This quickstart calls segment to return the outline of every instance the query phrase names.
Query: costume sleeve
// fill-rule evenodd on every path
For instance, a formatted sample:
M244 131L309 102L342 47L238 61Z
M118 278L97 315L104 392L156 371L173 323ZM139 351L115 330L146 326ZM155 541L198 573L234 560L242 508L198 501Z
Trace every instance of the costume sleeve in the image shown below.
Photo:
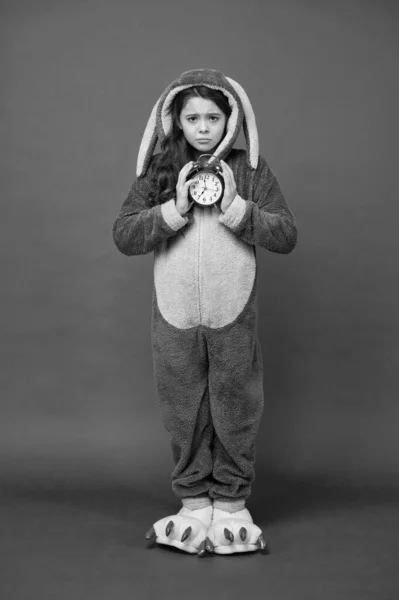
M228 209L219 216L219 221L228 227L237 235L248 243L260 246L275 253L288 254L295 248L297 240L297 230L295 218L287 204L277 179L264 158L260 156L254 178L254 200L244 200L238 193Z
M192 222L193 216L191 212L183 217L178 212L173 198L162 204L150 208L148 195L150 190L149 182L144 178L137 178L131 188L126 199L122 205L120 212L113 225L112 231L114 241L120 252L128 256L146 254L154 250L168 238L175 235L184 226Z

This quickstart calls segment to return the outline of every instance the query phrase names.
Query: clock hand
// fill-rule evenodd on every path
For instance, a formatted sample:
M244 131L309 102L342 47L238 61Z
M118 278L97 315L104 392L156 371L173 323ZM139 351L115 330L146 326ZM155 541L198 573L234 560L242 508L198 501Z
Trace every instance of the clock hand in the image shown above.
M205 188L204 188L201 193L199 197L202 195L205 190ZM199 182L195 185L197 186L200 182ZM191 186L190 187L191 189Z

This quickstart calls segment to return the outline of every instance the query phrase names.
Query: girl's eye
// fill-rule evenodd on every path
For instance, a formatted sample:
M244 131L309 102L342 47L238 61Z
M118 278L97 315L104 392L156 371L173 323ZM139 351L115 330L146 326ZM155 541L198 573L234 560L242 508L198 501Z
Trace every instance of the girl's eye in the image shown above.
M210 119L212 122L218 121L219 119L219 117L217 116L211 116ZM190 121L188 122L194 122L196 119L196 117L188 117L186 118Z

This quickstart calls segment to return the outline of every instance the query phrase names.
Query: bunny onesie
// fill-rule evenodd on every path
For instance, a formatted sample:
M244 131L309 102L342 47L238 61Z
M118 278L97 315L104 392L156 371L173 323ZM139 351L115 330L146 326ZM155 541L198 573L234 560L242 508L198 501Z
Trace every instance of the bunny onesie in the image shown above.
M165 89L152 110L139 150L135 180L113 226L113 238L119 251L128 256L154 252L154 281L152 303L151 337L155 383L164 425L170 434L173 458L172 490L184 505L178 514L155 522L153 531L158 543L170 544L189 552L203 554L206 536L206 549L222 554L255 550L262 546L258 541L261 530L255 525L245 505L254 479L255 443L263 409L263 369L261 348L257 333L257 300L258 278L256 255L257 246L275 253L288 254L294 249L297 239L295 217L288 207L276 177L259 151L255 117L248 96L238 83L217 70L197 69L183 73ZM226 134L212 154L226 161L234 173L238 193L224 214L219 203L209 206L195 205L184 217L177 211L174 198L150 208L148 197L153 170L153 153L158 139L161 143L171 128L171 117L168 110L176 93L194 85L204 85L226 94L232 111L227 123ZM248 150L233 148L242 126ZM197 510L187 508L192 499L199 501Z

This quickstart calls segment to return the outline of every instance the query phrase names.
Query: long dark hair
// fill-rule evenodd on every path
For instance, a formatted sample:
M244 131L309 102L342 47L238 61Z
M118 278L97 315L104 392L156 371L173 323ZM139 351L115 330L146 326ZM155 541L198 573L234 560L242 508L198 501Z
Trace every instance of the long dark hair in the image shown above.
M155 157L152 167L153 171L152 186L149 196L151 206L164 203L174 196L179 173L183 166L190 161L196 159L195 149L186 141L183 131L179 126L179 116L189 98L197 96L211 100L221 109L226 116L226 124L231 112L227 97L221 91L212 89L203 85L188 88L178 93L173 100L169 109L168 113L172 118L172 125L170 131L161 144L161 153Z

